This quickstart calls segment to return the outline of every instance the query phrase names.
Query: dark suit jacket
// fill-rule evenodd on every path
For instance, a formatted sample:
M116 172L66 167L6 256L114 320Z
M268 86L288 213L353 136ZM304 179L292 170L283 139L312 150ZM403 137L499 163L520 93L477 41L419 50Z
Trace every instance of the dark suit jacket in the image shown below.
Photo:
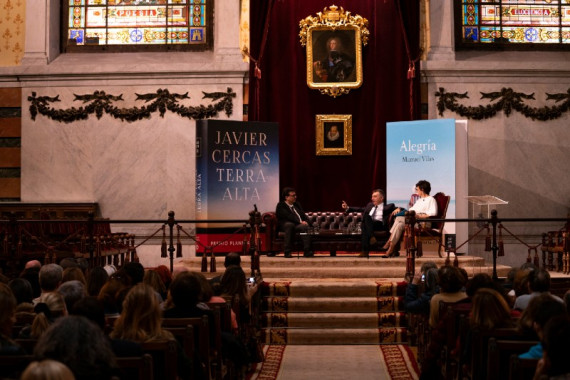
M291 222L297 225L301 223L295 213L292 211L290 207L285 201L282 201L277 204L276 211L276 215L278 222L279 228L282 229L283 224L286 222ZM310 223L302 207L299 202L294 202L293 206L300 216L303 221Z
M391 203L389 204L383 204L383 223L386 229L388 229L390 222L390 214L396 209L395 204ZM367 206L363 208L353 207L349 207L345 212L361 212L363 218L371 218L369 214L374 205L371 201Z

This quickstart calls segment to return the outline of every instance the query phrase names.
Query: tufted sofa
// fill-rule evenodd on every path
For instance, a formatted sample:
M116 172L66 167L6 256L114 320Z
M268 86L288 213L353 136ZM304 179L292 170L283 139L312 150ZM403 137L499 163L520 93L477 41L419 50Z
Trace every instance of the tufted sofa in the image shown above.
M361 252L361 240L360 225L362 221L362 217L361 213L354 212L350 213L336 212L305 212L312 226L310 233L312 234L311 243L313 251L326 251L330 252L331 256L336 256L336 251ZM264 240L267 253L277 253L283 250L283 232L277 230L278 224L275 212L267 212L262 215L262 220L265 225L263 240ZM388 240L389 236L388 232L378 231L374 233L377 240L376 247L371 245L371 250L379 249ZM301 239L297 239L297 244L296 249L302 250Z

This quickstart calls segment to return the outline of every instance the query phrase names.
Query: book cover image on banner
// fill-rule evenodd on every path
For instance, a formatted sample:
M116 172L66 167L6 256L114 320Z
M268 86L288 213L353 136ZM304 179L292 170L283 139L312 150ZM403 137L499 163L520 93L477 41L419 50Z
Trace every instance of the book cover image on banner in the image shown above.
M196 124L196 220L240 220L247 221L249 212L256 206L260 213L274 210L279 198L279 144L278 123L247 122L220 120L199 120ZM244 224L203 224L197 225L198 240L206 246L217 246L214 252L223 252L238 251L242 250L243 234L236 234L226 241L223 241ZM196 251L203 251L199 245ZM223 244L217 245L222 240Z
M455 119L438 119L436 120L428 120L387 123L386 133L387 149L386 171L387 175L387 182L386 197L388 202L394 203L399 207L409 208L408 204L412 195L415 194L415 184L420 180L428 180L431 185L430 196L442 192L451 197L446 217L455 219Z

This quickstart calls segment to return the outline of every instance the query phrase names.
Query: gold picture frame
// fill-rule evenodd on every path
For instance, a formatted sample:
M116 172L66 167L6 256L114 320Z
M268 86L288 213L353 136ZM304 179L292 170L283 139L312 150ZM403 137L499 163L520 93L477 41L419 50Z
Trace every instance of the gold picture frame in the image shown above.
M316 115L316 155L352 155L352 115Z
M333 5L324 8L323 12L318 12L316 17L309 16L300 21L300 37L302 46L306 46L307 56L306 66L307 70L307 84L309 88L318 90L323 94L335 97L347 93L352 89L359 88L363 82L362 59L362 45L367 45L369 33L367 28L368 20L358 15L353 16L342 8Z

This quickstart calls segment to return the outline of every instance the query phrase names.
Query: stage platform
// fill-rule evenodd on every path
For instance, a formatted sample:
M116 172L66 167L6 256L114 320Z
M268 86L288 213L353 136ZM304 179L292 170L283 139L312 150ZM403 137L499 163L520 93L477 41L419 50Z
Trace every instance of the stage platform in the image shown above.
M340 253L335 257L325 254L316 253L315 257L305 258L302 253L291 258L285 258L281 255L274 257L260 256L260 267L264 280L279 281L304 278L353 279L361 278L374 279L386 279L403 280L406 272L406 257L382 258L380 254L373 254L368 258L359 258L357 254L344 254ZM458 256L459 266L465 269L470 276L483 272L492 275L493 268L482 257L466 256ZM183 266L192 271L200 271L202 262L200 257L182 259L175 266ZM439 266L445 265L445 258L429 256L416 259L416 266L418 270L425 261L433 261ZM216 273L203 273L208 277L213 277L222 274L224 270L223 257L216 257ZM497 275L504 278L512 267L501 265L497 265ZM249 257L242 257L242 266L248 275L251 262ZM208 269L210 264L210 259L208 259Z

